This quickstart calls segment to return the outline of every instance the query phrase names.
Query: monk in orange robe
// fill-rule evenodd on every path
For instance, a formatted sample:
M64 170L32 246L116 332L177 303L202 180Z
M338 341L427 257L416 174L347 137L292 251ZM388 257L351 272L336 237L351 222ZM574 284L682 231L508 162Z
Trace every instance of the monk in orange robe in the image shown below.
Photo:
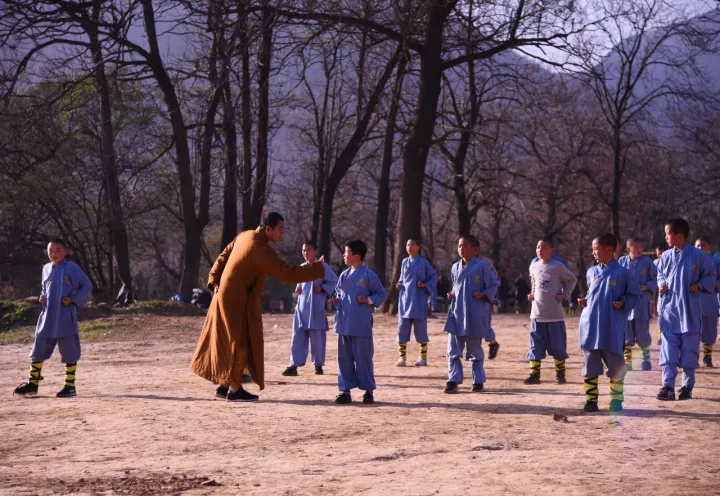
M259 397L242 389L242 371L247 367L254 382L264 390L264 341L261 308L261 300L266 274L284 283L293 284L320 279L324 276L323 260L302 266L289 265L281 259L269 243L280 241L284 233L284 219L278 212L271 212L265 216L263 226L240 233L221 253L210 271L208 285L215 292L190 367L192 372L218 385L216 395L231 401L256 401Z

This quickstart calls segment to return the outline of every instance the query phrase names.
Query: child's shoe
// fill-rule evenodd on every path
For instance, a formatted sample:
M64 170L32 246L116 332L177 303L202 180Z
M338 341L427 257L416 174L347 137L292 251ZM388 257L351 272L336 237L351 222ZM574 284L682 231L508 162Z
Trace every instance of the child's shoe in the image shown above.
M473 384L471 390L471 392L483 392L484 390L484 384Z
M65 385L62 390L57 393L55 397L62 398L68 398L75 397L77 396L76 389L74 386L69 386Z
M406 365L406 360L403 358L399 358L395 365L398 367L405 367Z
M496 358L498 354L500 346L499 343L495 342L490 344L489 347L488 360L492 360Z
M23 384L19 386L14 390L13 395L28 396L33 396L37 395L38 391L38 385L29 382Z
M558 384L566 384L567 382L565 375L566 374L557 374L556 377L556 381L554 381Z
M370 391L366 391L363 396L362 403L365 404L373 404L374 402L374 397L372 392Z
M448 381L445 388L444 387L444 392L447 394L455 394L459 392L458 386L456 382Z
M622 401L615 399L614 399L610 401L609 407L609 411L612 412L618 412L623 410L622 403Z
M703 358L703 366L707 368L714 368L713 362L712 361L712 357L709 355L705 355Z
M643 361L641 365L642 372L643 371L650 371L652 370L652 366L650 361Z
M348 404L352 403L352 399L350 393L348 392L342 392L336 396L335 403L338 404Z
M282 373L283 376L298 376L297 366L288 366Z
M229 392L229 388L221 385L219 385L216 389L215 395L217 398L226 399L227 395Z
M692 389L687 387L682 386L679 392L678 399L679 400L687 400L692 399Z
M659 392L658 391L657 398L658 400L667 401L674 401L675 399L675 392L673 388L666 387L662 387Z
M316 365L315 368L315 375L322 375L324 374L323 367L321 366Z
M586 412L597 412L598 410L598 405L596 402L592 401L586 401L585 406L584 404L583 411Z
M259 396L250 393L246 391L242 388L235 392L229 391L226 397L226 401L231 402L253 402L259 400Z
M427 366L427 360L423 358L419 358L415 363L415 366L419 366L417 367L423 366Z
M524 383L522 384L529 385L536 385L541 383L539 375L532 374L522 382Z

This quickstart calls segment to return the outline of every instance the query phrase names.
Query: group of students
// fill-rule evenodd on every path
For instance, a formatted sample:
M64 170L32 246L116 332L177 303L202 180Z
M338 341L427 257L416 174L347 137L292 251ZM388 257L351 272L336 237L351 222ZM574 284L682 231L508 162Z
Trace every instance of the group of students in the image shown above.
M587 295L576 302L583 309L579 326L579 344L584 356L582 371L586 400L584 411L598 411L598 378L606 369L610 382L610 411L622 410L625 373L632 369L632 349L637 344L642 350L641 370L651 370L650 299L658 292L657 308L661 340L662 387L657 396L658 400L674 400L678 366L683 370L679 400L691 399L702 342L705 366L712 367L712 348L717 338L720 274L720 258L710 256L710 241L704 237L698 238L693 248L688 241L690 226L684 219L674 219L665 224L665 238L669 247L654 263L643 254L642 241L631 237L626 244L628 255L617 258L618 240L611 234L603 234L591 241L595 265L587 271ZM305 365L310 351L316 374L324 374L327 324L326 301L330 297L335 307L334 330L338 335L338 404L352 403L351 389L364 390L363 403L373 403L376 386L374 374L373 307L380 307L388 296L377 275L363 263L368 248L360 239L345 243L343 261L348 267L338 278L327 263L322 279L296 285L298 298L293 323L290 364L282 375L298 376L297 368ZM452 266L449 310L446 318L448 377L444 392L453 395L464 381L463 357L471 363L472 392L483 392L485 380L483 339L489 343L488 359L496 358L499 348L492 325L493 301L500 281L491 260L481 256L477 237L463 234L457 244L459 260ZM93 287L80 267L64 259L69 251L62 240L52 241L48 247L49 262L43 269L41 300L43 307L30 357L31 370L28 382L15 388L15 395L37 395L43 364L58 346L65 366L65 384L58 397L75 397L75 375L80 345L75 307L83 307ZM540 384L542 360L548 355L554 358L555 382L566 384L567 337L562 304L572 296L578 281L563 259L554 254L553 240L542 239L537 242L536 257L529 267L531 312L530 342L527 356L531 373L523 382L528 385ZM397 285L398 295L398 367L407 366L407 347L413 332L420 349L415 366L426 366L428 349L428 298L435 294L438 275L429 262L419 255L420 240L409 238ZM317 246L309 241L301 249L307 265L316 261Z

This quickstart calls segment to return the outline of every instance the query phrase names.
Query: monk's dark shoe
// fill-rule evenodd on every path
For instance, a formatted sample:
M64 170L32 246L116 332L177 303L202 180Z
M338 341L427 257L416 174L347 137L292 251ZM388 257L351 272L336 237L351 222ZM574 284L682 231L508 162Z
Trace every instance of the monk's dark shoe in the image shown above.
M656 398L659 400L666 401L674 401L675 399L675 392L673 388L667 387L662 387L658 393Z
M37 395L38 391L38 385L29 382L23 384L19 386L14 390L13 395L28 396L33 396Z
M352 403L352 399L350 393L347 393L343 392L339 394L338 394L336 398L335 399L335 403L338 404L348 404Z
M368 391L366 391L364 395L362 400L363 404L373 404L374 402L374 396L372 392Z
M254 382L252 378L253 377L248 374L243 374L241 377L241 381L243 384L247 384L252 383Z
M229 391L229 388L225 386L219 385L218 386L215 392L215 396L218 398L225 399Z
M687 387L682 387L679 392L678 399L679 400L687 400L692 399L692 389Z
M288 366L282 373L283 376L298 376L297 366Z
M471 390L471 392L483 392L484 390L484 385L482 384L473 384Z
M242 388L235 392L229 391L226 397L226 401L231 402L253 402L259 400L259 396L250 393L246 391Z
M447 394L455 394L459 392L458 386L456 382L448 381L445 388L444 387L444 392Z
M652 366L650 361L643 361L641 364L641 370L644 371L650 371L652 370Z
M528 385L534 385L541 384L540 376L535 374L531 374L530 376L523 381L523 384Z
M597 412L598 410L598 406L597 402L591 401L586 401L585 406L584 404L583 411L586 412Z
M567 382L566 378L564 374L559 374L557 375L556 376L556 381L554 381L558 384L566 384Z
M56 394L56 397L61 398L68 398L75 397L77 396L76 389L75 387L65 385L63 389Z
M714 368L712 360L711 355L704 355L703 360L703 366L707 368Z
M499 343L489 344L489 349L488 360L492 360L496 358L498 354L500 346Z
M323 367L321 366L315 366L315 375L322 375L324 374Z
M612 412L618 412L623 410L622 403L622 401L614 399L610 401L609 407L609 411Z

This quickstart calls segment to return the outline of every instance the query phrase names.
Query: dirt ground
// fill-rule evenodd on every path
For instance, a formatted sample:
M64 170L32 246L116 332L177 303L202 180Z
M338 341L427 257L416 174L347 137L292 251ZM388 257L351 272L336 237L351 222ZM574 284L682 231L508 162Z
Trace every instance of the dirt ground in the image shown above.
M485 362L488 378L486 393L470 393L468 380L456 396L441 393L446 379L445 339L441 319L430 319L429 367L396 368L395 319L380 315L375 321L376 405L362 405L356 391L353 405L339 406L332 403L337 392L335 336L328 339L328 363L325 376L315 376L311 367L301 368L299 377L281 377L289 355L291 316L265 316L267 386L257 404L233 404L214 399L214 386L190 373L187 367L203 321L202 317L120 316L123 332L112 332L102 341L85 344L78 370L78 398L61 400L53 396L62 386L62 369L57 355L44 366L40 395L33 400L12 397L12 389L27 377L29 344L0 346L0 395L0 494L152 494L178 492L189 494L275 494L298 495L331 494L585 494L720 494L720 369L699 369L693 401L660 403L654 398L661 381L653 346L653 372L630 372L626 382L625 411L619 415L580 413L584 400L576 316L568 319L569 343L568 384L560 386L553 382L552 359L544 362L543 384L525 387L528 318L511 315L495 316L494 324L501 346L498 359ZM607 410L608 382L602 378L600 408ZM409 345L409 358L416 359L417 344Z

